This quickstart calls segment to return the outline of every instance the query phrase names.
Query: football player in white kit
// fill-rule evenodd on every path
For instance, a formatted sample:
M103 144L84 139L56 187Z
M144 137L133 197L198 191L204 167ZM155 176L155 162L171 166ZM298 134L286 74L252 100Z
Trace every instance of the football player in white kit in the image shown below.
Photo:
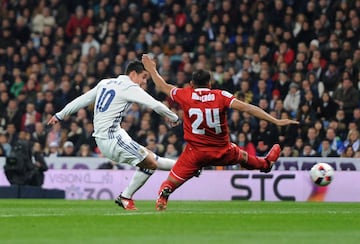
M114 162L123 163L139 167L136 171L127 188L115 199L115 203L127 210L136 210L135 204L131 197L147 180L151 176L155 169L170 170L176 161L160 157L150 151L133 140L123 128L121 128L120 124L125 115L127 108L134 102L147 106L168 119L172 125L176 125L179 119L177 115L162 103L156 100L140 87L142 84L146 83L147 73L143 65L140 61L134 61L128 64L126 71L126 75L120 75L115 78L102 79L95 87L67 104L61 111L57 113L48 121L48 125L52 125L62 120L66 117L76 112L80 109L94 103L94 130L93 135L100 150L103 155Z

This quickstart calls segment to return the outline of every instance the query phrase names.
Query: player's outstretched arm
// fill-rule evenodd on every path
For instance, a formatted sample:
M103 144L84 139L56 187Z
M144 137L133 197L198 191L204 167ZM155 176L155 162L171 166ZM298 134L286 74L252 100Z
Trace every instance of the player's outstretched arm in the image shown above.
M81 108L83 108L95 102L96 94L96 87L95 87L84 94L76 98L65 106L61 111L57 113L48 121L48 125L52 125L64 119L65 117L70 115L76 112Z
M142 57L142 62L145 68L150 74L157 88L162 92L170 96L170 92L175 86L169 84L165 82L165 81L156 70L156 64L154 60L148 55L147 54L143 54Z
M286 119L278 119L266 112L259 107L241 101L237 99L236 99L231 103L231 108L241 111L246 112L260 119L266 120L279 126L284 126L292 124L299 124L299 122L294 120Z

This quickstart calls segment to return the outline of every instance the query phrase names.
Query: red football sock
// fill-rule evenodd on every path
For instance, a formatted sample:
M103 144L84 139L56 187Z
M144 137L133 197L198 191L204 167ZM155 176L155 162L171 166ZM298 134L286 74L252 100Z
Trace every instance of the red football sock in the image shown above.
M245 162L245 167L248 169L262 169L266 168L268 164L264 158L256 157L257 156L248 155L248 159L246 163Z
M177 187L174 183L168 180L165 180L162 184L158 193L159 194L161 193L164 188L168 188L172 191L170 192L174 192Z

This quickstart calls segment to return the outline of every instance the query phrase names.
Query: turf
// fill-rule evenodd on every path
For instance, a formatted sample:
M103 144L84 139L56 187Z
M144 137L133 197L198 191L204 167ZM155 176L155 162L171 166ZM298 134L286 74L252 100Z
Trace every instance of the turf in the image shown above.
M146 201L137 201L139 211L123 211L111 201L40 200L22 200L0 200L0 243L27 243L45 244L58 243L66 244L75 243L168 243L172 244L179 243L305 243L360 243L360 203L270 202L256 202L234 201L225 202L185 201L170 201L167 211L161 212L154 211L154 202Z

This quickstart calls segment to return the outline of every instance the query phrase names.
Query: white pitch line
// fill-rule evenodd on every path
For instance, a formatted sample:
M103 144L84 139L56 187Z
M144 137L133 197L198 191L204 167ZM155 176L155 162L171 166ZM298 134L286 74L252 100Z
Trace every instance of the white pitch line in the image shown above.
M0 218L4 218L21 217L37 217L54 216L65 216L65 214L55 213L57 214L18 214L20 215L14 214L0 214Z
M234 211L222 213L218 211L194 211L188 210L168 211L160 212L153 210L155 211L146 211L148 212L137 211L111 212L100 214L84 214L90 216L118 216L141 215L157 215L162 213L175 214L197 214L206 215L215 214L248 215L248 214L257 215L272 212L272 213L275 211L257 210L244 210ZM47 214L43 213L30 213L28 214L0 214L0 218L28 217L35 217L58 216L63 216L80 215L77 213L73 213L75 214L69 213L65 214L59 213L51 213ZM276 214L308 214L314 211L280 211ZM348 211L326 211L318 212L318 214L350 214L353 212L346 210Z

